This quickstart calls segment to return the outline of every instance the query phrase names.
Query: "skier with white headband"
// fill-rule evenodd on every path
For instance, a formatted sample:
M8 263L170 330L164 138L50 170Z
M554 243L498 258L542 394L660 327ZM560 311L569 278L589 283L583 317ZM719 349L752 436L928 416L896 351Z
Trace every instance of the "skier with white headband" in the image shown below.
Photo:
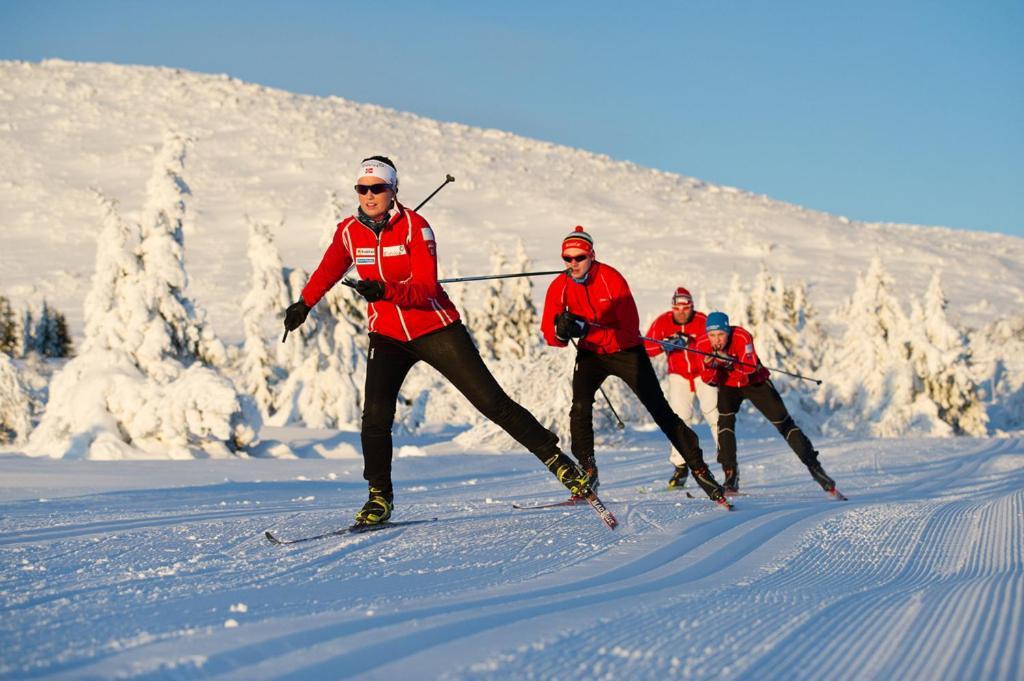
M354 265L361 279L354 288L368 302L369 351L365 383L361 433L365 477L369 488L368 500L356 516L356 526L384 523L391 517L394 504L392 477L392 427L400 388L410 369L422 359L448 379L475 407L535 455L573 495L587 496L591 491L586 474L558 448L558 437L540 424L534 416L507 395L484 364L449 297L437 281L437 251L435 235L424 217L397 201L398 176L395 164L385 156L374 156L363 160L357 173L355 189L359 203L358 213L339 223L331 244L302 292L300 300L288 307L284 324L289 331L298 328L322 296Z

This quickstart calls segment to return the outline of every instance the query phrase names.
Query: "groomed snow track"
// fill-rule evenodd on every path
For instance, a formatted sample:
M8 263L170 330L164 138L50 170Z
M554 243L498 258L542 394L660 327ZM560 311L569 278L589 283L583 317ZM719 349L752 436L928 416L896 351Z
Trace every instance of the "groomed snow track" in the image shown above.
M1024 450L1020 439L832 442L822 449L822 461L852 499L842 504L823 495L779 443L767 440L741 451L744 490L732 514L680 493L642 493L638 488L662 483L669 469L660 450L602 453L602 496L623 524L612 533L585 507L511 512L509 502L558 498L557 490L526 454L405 458L396 466L398 519L441 516L438 522L290 546L272 546L261 536L265 528L290 537L345 524L364 493L357 471L332 481L323 475L338 465L318 461L259 462L262 481L174 487L176 463L121 466L121 489L49 500L10 500L0 505L0 553L7 568L0 575L0 678L265 679L353 678L852 679L1021 679L1024 670ZM8 500L26 475L70 463L0 459ZM195 462L222 480L224 462Z

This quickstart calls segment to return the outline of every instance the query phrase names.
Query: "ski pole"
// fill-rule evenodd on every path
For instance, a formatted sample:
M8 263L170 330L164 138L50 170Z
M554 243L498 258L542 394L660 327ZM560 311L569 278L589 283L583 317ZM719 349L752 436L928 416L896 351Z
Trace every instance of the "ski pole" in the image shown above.
M455 178L451 174L446 174L446 178L444 182L439 186L428 196L418 205L414 209L414 211L417 212L438 193L442 189L449 183L454 182Z
M486 275L441 279L437 280L439 284L456 283L471 281L479 281L510 278L548 275L557 274L563 274L566 270L556 270L554 271L546 271L523 273L519 273L496 275ZM344 278L341 283L354 288L356 283L355 280Z
M597 388L604 398L610 410L616 421L617 428L624 431L625 425L615 410L609 398L601 386ZM578 351L578 347L575 338L569 338L573 345Z
M731 358L722 358L721 356L705 352L669 341L656 339L641 335L640 339L646 341L654 342L660 345L664 348L668 348L676 350L682 350L703 356L715 358L751 368L759 368L759 366L744 362ZM821 380L777 368L760 365L771 371L791 376L799 379L811 381L819 385L823 382Z
M470 281L478 281L498 279L539 276L558 274L563 274L566 270L556 270L552 271L546 271L519 273L495 275L484 275L442 279L438 280L438 283L456 283Z

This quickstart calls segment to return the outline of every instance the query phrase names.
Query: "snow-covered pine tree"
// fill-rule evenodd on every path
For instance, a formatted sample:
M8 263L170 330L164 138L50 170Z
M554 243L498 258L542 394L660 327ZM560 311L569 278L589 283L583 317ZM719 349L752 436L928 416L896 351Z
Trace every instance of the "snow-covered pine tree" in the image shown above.
M201 361L225 357L223 348L202 322L202 316L184 293L185 275L181 233L185 185L179 173L184 152L184 141L171 135L155 165L154 177L148 188L145 230L122 222L113 203L100 196L104 226L99 238L93 287L86 298L84 351L65 365L51 381L47 410L24 450L31 455L67 458L118 458L227 456L255 442L261 417L250 398L239 395L230 381Z
M730 315L730 322L748 329L754 338L758 355L764 365L780 367L792 371L792 348L795 342L796 330L789 325L789 316L785 308L785 298L784 285L780 277L777 281L768 270L766 264L762 262L758 274L754 277L746 308L746 325L732 320Z
M269 228L266 224L249 218L249 232L248 255L252 271L250 287L242 302L241 312L244 336L238 382L240 389L253 397L264 418L271 416L276 410L274 393L275 387L283 374L268 346L267 334L270 330L272 341L279 326L275 323L290 303L290 290L284 278L284 269Z
M989 427L998 434L1024 429L1024 313L999 319L970 334L970 344L974 360L972 368L976 382L981 388L989 419Z
M20 380L17 369L6 352L0 352L0 445L15 443L19 443L25 439L31 429L30 418L30 404L28 396Z
M139 255L141 232L139 225L122 220L115 201L96 191L94 195L102 214L102 226L97 238L96 263L91 287L85 298L83 353L111 350L122 351L134 357L137 348L142 344L149 313L140 275L143 263Z
M162 360L171 358L187 366L197 361L214 366L223 366L226 361L226 350L205 321L205 312L186 293L188 283L184 253L184 223L190 191L184 177L186 152L189 140L178 133L167 133L146 189L146 200L142 210L140 254L142 262L141 281L151 313L143 333L145 339L135 353L139 363L150 374L159 371Z
M886 437L901 435L907 429L913 417L913 373L909 362L908 321L892 291L892 282L877 255L871 262L866 273L858 277L856 287L851 297L838 311L836 320L846 323L846 331L840 339L830 345L826 373L829 379L818 393L818 399L832 412L825 426L826 431L847 432L866 426L873 435Z
M701 288L695 300L695 310L706 313L713 310L709 307L709 303L706 290Z
M305 324L289 337L288 343L278 345L287 375L276 398L278 412L270 422L279 426L299 419L311 428L356 429L361 417L361 388L365 378L366 355L362 324L354 320L363 318L363 314L348 297L340 283L312 310ZM297 300L308 278L304 270L286 270L290 300Z
M65 315L59 311L55 311L55 317L56 339L55 346L58 353L57 357L71 357L74 353L73 343Z
M923 394L936 405L939 418L953 428L953 433L980 436L987 434L987 417L978 395L978 387L971 375L970 366L971 356L966 337L949 322L946 314L947 300L942 289L940 273L936 271L930 282L922 305L915 299L912 319L911 360Z
M480 347L480 341L476 335L476 330L479 326L478 312L473 303L470 295L473 290L471 283L452 283L444 285L445 290L460 315L461 321L476 345ZM438 279L459 279L462 275L459 266L457 257L452 260L451 268L442 268L439 264Z
M17 319L9 300L5 296L0 296L0 353L3 353L11 357L15 356L20 343L18 338L19 330Z
M71 343L65 318L63 314L53 308L44 300L38 316L33 334L32 348L43 357L57 358L69 356L71 349Z
M795 370L805 373L818 371L822 364L828 335L817 319L817 312L808 297L805 283L801 279L794 287L785 289L785 309L789 319L789 326L798 333L791 350L795 365L801 368Z
M479 313L475 320L474 334L481 355L485 360L500 359L506 337L506 320L507 310L504 279L493 279L486 282ZM490 258L490 270L492 274L505 274L507 260L500 251L494 250Z
M30 307L26 306L23 310L20 316L20 324L17 336L18 340L18 347L13 357L24 357L34 351L35 347L33 333L35 326L34 316Z
M530 277L520 277L506 280L503 293L505 308L505 314L496 321L499 326L503 327L499 335L502 339L498 354L505 360L520 360L528 358L534 354L539 346L539 316L533 300L533 283ZM523 241L520 238L517 242L516 252L510 268L510 273L524 273L530 271L531 261L526 253Z
M743 287L739 274L734 272L731 278L729 290L725 298L722 302L722 307L704 310L707 314L713 311L721 310L729 316L730 324L737 326L747 327L749 323L747 315L749 300L749 295Z

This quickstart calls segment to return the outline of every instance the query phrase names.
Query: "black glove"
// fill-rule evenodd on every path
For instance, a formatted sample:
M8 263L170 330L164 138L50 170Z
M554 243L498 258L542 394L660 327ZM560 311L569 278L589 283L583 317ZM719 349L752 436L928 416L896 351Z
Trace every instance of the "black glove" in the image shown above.
M555 316L555 334L558 339L563 341L567 341L571 338L582 338L586 333L588 329L588 324L582 317L566 311Z
M286 331L293 331L303 324L311 308L301 299L294 303L287 308L284 323Z
M355 283L355 290L369 302L376 302L384 297L385 289L384 283L376 280L360 280Z

